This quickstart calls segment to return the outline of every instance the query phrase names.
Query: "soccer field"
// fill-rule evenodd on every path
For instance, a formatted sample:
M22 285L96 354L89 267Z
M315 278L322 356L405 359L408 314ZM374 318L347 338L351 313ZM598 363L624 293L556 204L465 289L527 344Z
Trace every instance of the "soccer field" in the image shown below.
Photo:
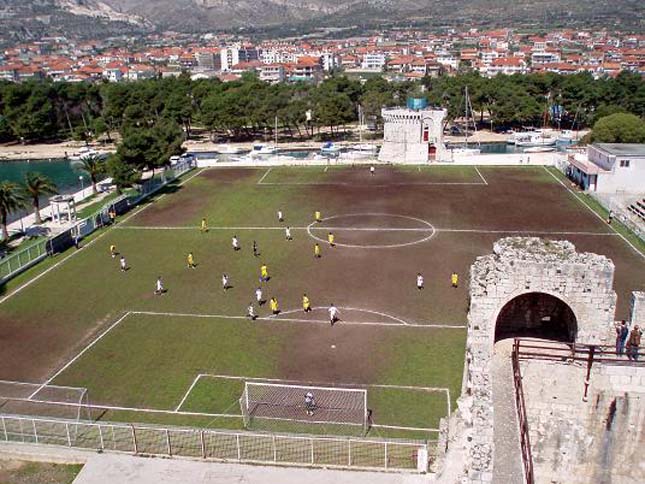
M435 439L441 418L449 414L461 390L468 304L468 271L475 258L491 252L495 240L512 234L571 240L579 250L605 254L616 263L617 318L627 317L630 291L643 289L644 260L641 247L631 246L577 199L551 170L540 167L378 167L373 177L365 167L331 167L295 168L214 168L194 173L70 255L59 256L61 263L17 292L12 285L0 305L0 335L3 357L0 363L0 380L87 388L96 419L239 429L244 425L239 402L245 382L366 389L372 427L368 435ZM318 433L345 433L332 422L311 425L299 414L260 430ZM257 287L262 287L265 299L278 298L281 313L272 315L268 303L255 309L259 318L251 322L244 315ZM111 244L126 258L130 270L121 273L118 260L109 256ZM331 327L326 310L332 303L340 309L340 321ZM157 277L162 276L167 293L159 296L153 294ZM267 264L271 279L261 283L258 279L260 265ZM304 313L300 304L304 292L310 297L313 311ZM449 284L453 270L461 276L458 289ZM186 268L187 253L194 253L196 269ZM416 273L425 276L425 289L416 289ZM231 288L222 290L221 274L229 274ZM202 234L198 224L206 216L210 230ZM241 241L241 251L230 247L233 235ZM312 256L315 242L321 244L321 258ZM328 232L335 234L336 247L327 245ZM285 240L285 226L291 226L293 241ZM312 215L319 209L323 219L316 223ZM277 210L283 210L285 221L277 221ZM260 254L252 254L254 240Z

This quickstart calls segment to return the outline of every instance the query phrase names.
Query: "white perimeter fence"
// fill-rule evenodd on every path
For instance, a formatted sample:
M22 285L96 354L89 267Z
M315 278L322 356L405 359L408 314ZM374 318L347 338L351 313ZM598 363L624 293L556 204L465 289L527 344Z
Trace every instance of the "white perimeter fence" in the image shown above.
M139 203L145 198L153 194L193 168L192 163L184 162L164 171L157 177L146 181L138 186L137 193L130 197L124 195L107 203L93 214L86 218L77 222L73 227L26 249L14 253L0 260L0 285L48 256L61 252L74 245L75 240L79 241L110 222L109 210L113 208L118 215L123 214Z
M296 465L304 466L387 471L427 472L429 459L427 442L412 441L364 439L222 431L92 422L81 422L77 420L49 419L8 415L0 415L0 442L11 442L53 445L101 451L121 452L138 455L151 455L167 457L183 457L247 463Z

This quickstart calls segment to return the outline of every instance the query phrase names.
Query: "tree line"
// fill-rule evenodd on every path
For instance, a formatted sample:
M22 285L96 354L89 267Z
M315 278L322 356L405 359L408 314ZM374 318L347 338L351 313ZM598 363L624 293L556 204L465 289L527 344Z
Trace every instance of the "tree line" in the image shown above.
M468 87L471 103L480 124L497 129L543 124L545 109L554 104L562 106L561 127L588 127L601 117L623 111L645 118L645 82L639 74L624 72L614 78L595 79L588 73L571 75L541 74L483 77L475 72L397 83L378 77L363 82L336 75L320 83L268 84L247 73L240 81L223 83L216 79L191 81L187 74L177 78L148 80L129 83L72 83L44 81L19 84L0 82L0 141L46 142L67 139L87 140L135 134L139 144L152 145L150 138L190 137L194 125L206 129L217 135L238 139L248 139L272 130L276 116L282 133L295 137L311 137L318 128L327 127L332 135L343 125L356 121L360 104L365 115L378 118L382 107L404 104L407 95L425 95L433 105L446 107L449 121L463 117L465 104L464 87Z

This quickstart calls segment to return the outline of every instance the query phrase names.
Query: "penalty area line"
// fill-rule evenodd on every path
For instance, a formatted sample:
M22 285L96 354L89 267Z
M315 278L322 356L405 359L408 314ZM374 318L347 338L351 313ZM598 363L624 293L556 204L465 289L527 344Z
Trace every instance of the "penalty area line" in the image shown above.
M262 185L265 178L269 175L273 168L274 167L269 167L265 172L261 178L260 178L256 184L258 185Z
M439 324L419 324L396 322L391 323L375 321L377 322L343 321L341 318L336 324L340 326L346 325L357 326L371 326L394 327L413 329L455 329L462 330L466 328L466 325ZM149 311L130 311L129 315L141 315L171 317L205 319L221 319L244 320L249 320L248 316L234 315L210 314L188 313L161 312ZM253 322L291 322L309 324L319 324L330 325L329 320L315 320L296 318L280 318L273 315L259 317ZM292 310L295 311L303 311L301 310Z
M31 399L45 387L48 385L57 377L73 364L82 356L105 336L123 321L127 317L132 313L128 312L124 314L93 340L75 356L43 383L28 397Z
M180 402L175 409L174 412L179 412L181 408L187 399L189 395L199 380L202 374L198 374L195 378L190 386L184 395Z
M487 181L482 174L477 166L475 164L474 168L477 173L483 182L483 184L487 186L489 185Z
M76 255L85 251L76 250L53 265L49 268L38 274L11 292L0 299L0 305L34 283L47 274L60 266ZM153 204L149 201L133 210L134 211L117 223L123 224ZM101 239L106 235L114 228L120 225L112 225L103 232L98 234L95 238L83 245L83 249L90 247ZM189 181L200 174L204 170L198 170L197 172L180 182L177 186L182 186ZM155 200L159 200L168 195L168 193L164 193Z

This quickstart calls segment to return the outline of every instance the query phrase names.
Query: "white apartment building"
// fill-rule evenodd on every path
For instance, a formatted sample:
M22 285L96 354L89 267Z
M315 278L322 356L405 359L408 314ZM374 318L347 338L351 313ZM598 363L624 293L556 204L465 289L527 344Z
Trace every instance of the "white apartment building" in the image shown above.
M499 52L495 50L488 50L480 52L480 55L482 63L486 65L490 65L494 60L499 58L500 56Z
M248 62L258 60L260 57L260 52L254 48L245 48L237 46L223 48L220 52L221 71L230 71L233 66L238 64L241 62Z
M260 55L260 59L263 64L291 63L297 62L298 58L304 54L291 51L276 49L268 49L262 51Z
M385 54L381 53L368 53L363 56L361 64L361 69L366 70L379 72L383 70L386 63L386 58Z
M263 64L259 69L259 76L260 80L270 83L277 83L285 81L286 77L285 69L283 65L279 64Z
M436 62L439 64L450 67L455 70L458 69L459 63L459 59L449 52L445 51L436 51Z
M559 53L551 51L537 51L531 53L531 59L532 65L538 65L552 63L556 63L561 61L561 57Z

